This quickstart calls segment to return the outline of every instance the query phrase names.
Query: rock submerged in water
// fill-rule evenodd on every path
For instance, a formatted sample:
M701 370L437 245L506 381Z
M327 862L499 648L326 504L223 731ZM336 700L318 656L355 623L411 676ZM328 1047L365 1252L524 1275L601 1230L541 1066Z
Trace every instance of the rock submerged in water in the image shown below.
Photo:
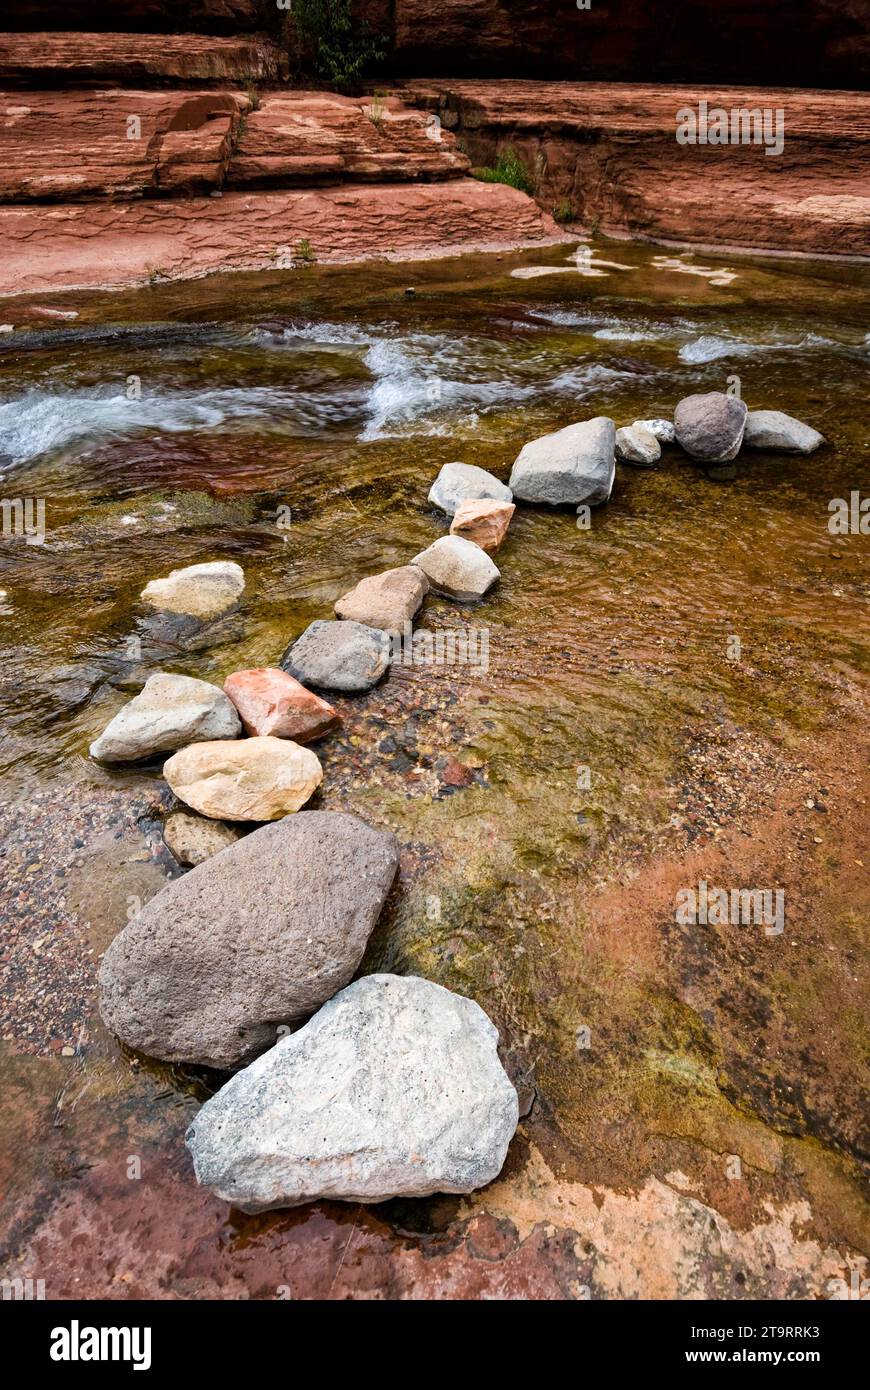
M355 981L329 1002L300 1031L288 1036L233 1079L205 1104L186 1133L198 1181L238 1209L252 1213L328 1198L363 1203L442 1193L466 1193L487 1185L499 1174L518 1123L518 1097L497 1055L498 1033L486 1014L471 1000L421 978L376 974Z
M581 504L596 505L606 502L611 494L615 477L615 424L608 417L597 417L576 423L527 443L520 452L513 466L509 484L515 496L526 501L554 505Z
M132 762L178 749L198 741L227 740L237 739L241 733L241 723L233 704L219 688L205 681L174 673L156 673L147 680L141 692L120 710L90 747L90 756L104 762Z
M184 866L196 866L237 842L242 832L235 827L184 811L174 811L166 817L163 827L163 841L178 863Z
M305 685L353 693L371 689L387 671L392 657L392 644L389 634L355 621L347 620L334 621L315 620L289 647L282 658L281 667Z
M414 558L413 563L424 571L433 590L441 595L461 601L472 601L483 596L500 577L500 571L481 547L455 534L441 537Z
M101 1014L108 1028L132 1048L163 1059L226 1069L245 1064L275 1041L278 1027L309 1015L353 978L399 865L397 838L345 813L311 811L262 827L161 890L117 936L106 951L99 973Z
M617 430L615 446L617 459L637 467L654 467L661 457L661 446L655 435L644 426L637 423Z
M825 442L824 436L814 429L793 417L776 410L748 411L743 442L745 447L776 452L793 452L809 455Z
M468 499L459 504L450 526L450 534L457 535L474 543L489 554L499 549L507 534L511 519L516 509L514 503L485 499Z
M454 515L461 502L473 499L488 499L509 503L513 500L510 487L500 482L496 477L480 467L459 462L443 465L428 495L428 500L450 516Z
M305 805L322 780L322 764L313 752L288 739L257 736L234 742L196 743L176 753L163 765L163 776L178 799L197 812L212 819L235 821L270 821L292 814Z
M150 581L142 591L141 599L158 610L210 620L235 606L245 588L244 572L236 562L216 561L196 564L172 571L168 576Z
M689 395L679 402L674 413L675 439L691 457L702 463L725 463L735 459L743 440L748 408L740 398L717 392Z
M238 712L246 732L252 735L286 738L304 744L319 738L341 725L341 716L330 704L306 688L286 672L277 668L253 668L232 673L224 682L224 690Z
M418 612L429 589L428 581L422 571L415 565L405 565L362 580L351 590L336 601L334 611L338 619L355 621L369 627L389 632L403 633L406 624L411 622Z

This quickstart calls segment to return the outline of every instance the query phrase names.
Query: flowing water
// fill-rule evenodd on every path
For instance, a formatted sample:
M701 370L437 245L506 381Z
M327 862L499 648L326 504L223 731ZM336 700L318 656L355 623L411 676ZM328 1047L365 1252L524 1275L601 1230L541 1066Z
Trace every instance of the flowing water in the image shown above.
M691 856L749 836L734 870L767 887L788 839L754 840L794 787L824 805L822 751L855 746L867 669L866 536L830 533L828 502L870 487L866 423L868 274L853 265L660 256L651 248L621 244L603 253L624 269L573 274L566 252L229 276L111 295L66 294L50 302L78 318L48 327L22 299L2 311L17 332L0 337L0 467L3 497L44 502L44 543L5 531L0 546L4 655L0 690L8 884L4 1046L22 1089L7 1125L14 1135L39 1094L45 1123L63 1092L67 1135L37 1136L15 1177L21 1210L76 1200L81 1172L109 1168L139 1135L172 1170L176 1205L193 1187L179 1137L211 1079L124 1056L94 1015L93 959L122 924L128 900L150 896L174 869L159 841L159 817L170 802L157 765L114 773L88 762L87 744L152 670L164 667L220 682L235 668L276 664L289 641L364 575L405 562L447 528L426 495L441 464L458 458L506 477L523 442L580 418L669 416L691 391L739 389L751 408L781 408L820 429L828 443L808 457L743 452L730 479L712 479L673 447L655 471L619 467L614 495L583 530L573 512L519 507L498 559L502 581L478 606L428 599L421 621L429 630L482 629L488 660L471 665L403 665L367 697L338 700L345 729L318 747L326 771L317 806L353 810L399 835L403 870L364 965L423 974L475 997L493 1016L532 1107L525 1132L558 1170L584 1182L629 1186L705 1155L800 1143L801 1192L841 1215L834 1233L856 1244L854 1166L860 1157L860 988L854 951L858 901L829 882L834 847L810 825L795 872L819 879L776 949L748 928L702 940L677 930L661 903L695 871ZM224 557L242 563L248 581L240 614L207 636L155 626L136 601L144 582L181 565ZM245 1240L290 1243L347 1218L337 1207L241 1223ZM384 1230L429 1237L444 1225L436 1202L386 1213ZM211 1241L226 1242L230 1230L211 1206ZM106 1256L91 1273L96 1288L111 1285ZM676 866L665 897L655 864ZM511 274L552 264L561 273ZM14 1239L31 1238L23 1216Z

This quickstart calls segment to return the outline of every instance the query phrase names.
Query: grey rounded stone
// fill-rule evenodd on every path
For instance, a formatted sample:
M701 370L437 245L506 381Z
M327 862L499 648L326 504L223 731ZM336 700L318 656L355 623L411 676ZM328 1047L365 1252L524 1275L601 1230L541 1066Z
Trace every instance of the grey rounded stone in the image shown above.
M480 467L453 461L443 466L428 495L428 500L452 517L463 500L490 499L510 503L512 499L511 489L500 481L496 477Z
M241 733L241 722L233 704L221 689L207 682L176 673L157 673L147 680L141 692L120 710L90 747L90 756L101 761L123 762L140 760L161 752L170 752L196 742L237 738Z
M299 1205L322 1197L369 1204L393 1198L469 1192L490 1183L500 1172L518 1122L518 1097L497 1055L498 1033L486 1014L472 1001L422 978L377 974L356 981L325 1005L301 1030L285 1038L221 1089L201 1110L186 1133L198 1181L243 1212Z
M718 392L690 395L679 402L674 413L675 436L678 443L692 458L705 463L725 463L735 458L743 440L747 411L745 403L738 397Z
M526 501L553 505L578 504L598 505L609 500L615 477L615 424L609 417L598 417L576 423L527 443L517 457L511 473L510 486L515 496Z
M500 571L485 551L475 543L456 535L441 536L413 559L413 564L424 572L433 591L460 601L472 601L483 596L500 577Z
M370 689L381 679L391 663L392 646L389 634L353 620L315 620L290 646L281 660L281 667L304 685L347 692L358 692Z
M107 1027L131 1047L157 1057L226 1069L245 1064L275 1041L278 1027L309 1015L353 978L396 872L399 851L395 836L341 812L301 812L255 831L162 889L117 936L105 953L99 972L101 1014Z
M673 422L661 417L652 418L633 421L634 426L638 426L648 430L660 443L673 444L675 440L675 432Z
M825 441L823 435L808 425L782 412L773 410L748 411L743 442L746 447L777 452L792 452L808 454L816 450Z

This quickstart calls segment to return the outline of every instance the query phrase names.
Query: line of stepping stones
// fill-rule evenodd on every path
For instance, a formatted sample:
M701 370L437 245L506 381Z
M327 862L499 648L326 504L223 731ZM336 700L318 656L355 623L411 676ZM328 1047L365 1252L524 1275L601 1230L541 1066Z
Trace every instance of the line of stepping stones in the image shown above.
M655 467L663 442L678 442L695 460L716 465L734 458L741 446L809 452L824 441L819 433L780 412L749 412L738 398L710 392L682 400L669 420L637 421L619 430L607 416L572 424L523 446L507 486L479 467L454 462L442 467L428 499L451 518L450 530L403 566L364 579L335 603L335 621L316 620L289 646L279 667L233 672L223 686L172 673L153 674L90 747L95 760L124 763L171 751L162 772L177 799L197 814L176 811L167 818L164 838L179 860L197 867L156 895L110 944L100 967L100 1009L106 1025L127 1045L152 1056L238 1072L200 1111L187 1136L198 1180L242 1210L254 1212L328 1197L363 1202L441 1192L468 1192L491 1181L501 1169L518 1121L518 1095L498 1060L496 1029L478 1004L424 979L381 974L352 981L398 870L397 837L346 813L309 811L296 817L322 780L321 762L306 744L326 735L341 722L332 706L308 687L346 692L370 690L389 668L395 635L408 633L429 591L464 602L482 598L501 575L491 556L504 542L517 499L554 505L597 506L611 496L617 460ZM231 561L189 566L146 585L141 599L159 610L208 620L236 605L244 589L244 571ZM238 822L270 822L244 836Z

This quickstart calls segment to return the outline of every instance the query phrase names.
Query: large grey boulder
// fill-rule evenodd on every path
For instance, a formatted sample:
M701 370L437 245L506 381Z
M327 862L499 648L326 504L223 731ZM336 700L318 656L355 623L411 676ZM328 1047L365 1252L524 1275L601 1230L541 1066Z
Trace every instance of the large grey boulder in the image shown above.
M174 673L159 673L150 677L139 694L120 710L90 747L90 755L97 760L112 762L128 762L175 750L195 742L238 738L241 733L241 724L235 707L221 689L205 681Z
M514 495L525 501L555 505L570 504L596 505L609 500L615 477L615 424L608 417L598 417L576 423L527 443L520 452L513 466L509 483Z
M746 447L779 452L811 453L824 443L824 436L808 425L782 412L773 410L748 411L743 443Z
M483 596L500 577L500 571L485 551L475 543L456 535L448 535L439 538L414 558L413 563L424 572L433 591L442 595L461 601L472 601Z
M238 1075L205 1104L186 1133L199 1182L244 1212L255 1212L328 1198L364 1203L443 1192L464 1193L484 1186L499 1174L518 1121L518 1097L497 1056L498 1031L476 1003L422 978L375 974L356 981L330 1001L299 1032L287 1037Z
M675 439L691 457L703 463L722 463L734 459L739 451L743 438L748 408L740 398L717 392L690 395L679 402L674 413Z
M276 1040L278 1027L309 1015L354 977L399 863L395 835L375 829L356 817L338 812L302 812L257 830L163 888L118 935L106 951L99 972L101 1014L108 1028L133 1048L160 1058L228 1069L244 1064Z
M390 634L352 620L331 621L315 620L282 656L281 667L304 685L348 692L357 692L370 689L379 681L390 665L392 650Z
M513 500L511 490L490 473L480 467L453 461L443 466L428 495L429 500L450 516L454 515L463 500L486 498L509 503Z

